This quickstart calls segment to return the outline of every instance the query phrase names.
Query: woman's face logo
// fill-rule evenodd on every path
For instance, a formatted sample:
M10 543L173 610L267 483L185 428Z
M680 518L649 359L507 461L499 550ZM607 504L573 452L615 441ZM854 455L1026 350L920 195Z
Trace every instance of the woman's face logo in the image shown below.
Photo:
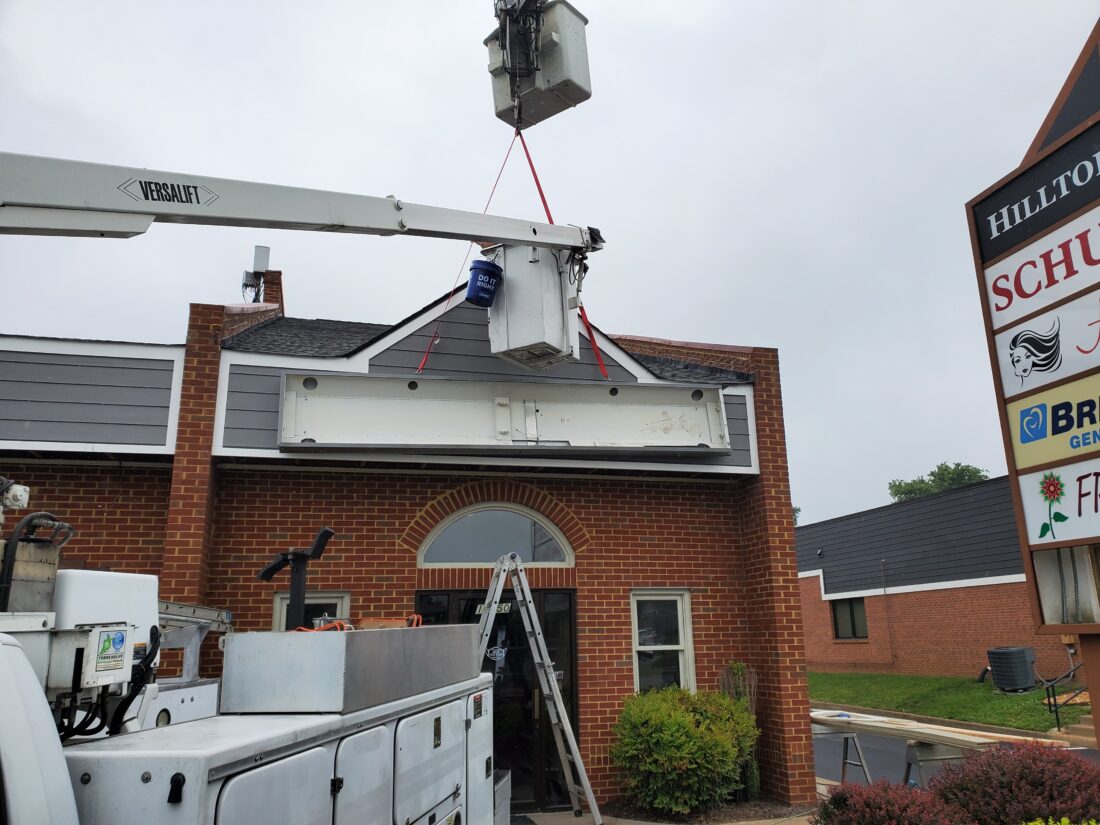
M1033 358L1032 354L1022 347L1018 347L1011 351L1011 361L1015 375L1021 378L1025 378L1029 376L1033 367Z

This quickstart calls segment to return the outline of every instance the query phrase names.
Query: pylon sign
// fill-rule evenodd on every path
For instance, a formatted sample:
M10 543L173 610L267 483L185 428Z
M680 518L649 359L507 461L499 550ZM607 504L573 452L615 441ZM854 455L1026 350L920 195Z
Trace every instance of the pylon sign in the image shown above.
M1042 633L1100 633L1100 27L1098 23L1020 168L967 204L973 252L1022 551L1034 615Z

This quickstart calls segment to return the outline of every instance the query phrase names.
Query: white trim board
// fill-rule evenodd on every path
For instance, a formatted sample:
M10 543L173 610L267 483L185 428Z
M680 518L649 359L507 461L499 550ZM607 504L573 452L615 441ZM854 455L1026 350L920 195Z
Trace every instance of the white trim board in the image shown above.
M966 579L889 587L868 589L827 594L825 590L823 570L818 569L798 573L799 579L817 576L819 580L820 594L823 601L930 591L1018 583L1026 581L1025 574L1017 574Z

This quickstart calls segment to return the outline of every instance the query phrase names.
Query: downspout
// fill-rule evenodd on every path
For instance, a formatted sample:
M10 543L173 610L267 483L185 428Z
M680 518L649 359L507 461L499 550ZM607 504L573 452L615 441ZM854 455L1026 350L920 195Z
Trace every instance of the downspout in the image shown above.
M886 620L890 649L890 662L891 666L896 664L895 644L890 611L886 580L886 559L880 559L880 571L882 586L882 591L884 602L884 609Z

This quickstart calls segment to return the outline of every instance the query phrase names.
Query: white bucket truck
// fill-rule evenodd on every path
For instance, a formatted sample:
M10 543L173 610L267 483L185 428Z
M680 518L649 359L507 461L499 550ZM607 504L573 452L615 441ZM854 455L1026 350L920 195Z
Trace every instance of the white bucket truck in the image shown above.
M148 576L108 573L73 580L77 587L55 582L60 547L73 530L49 514L30 514L5 543L0 579L14 606L30 592L39 601L18 606L48 609L0 611L0 825L346 825L453 825L508 822L509 776L493 768L492 677L478 672L478 628L472 625L315 632L234 633L226 635L219 716L140 730L155 678L158 641L156 591ZM8 507L27 507L27 490L0 479Z

